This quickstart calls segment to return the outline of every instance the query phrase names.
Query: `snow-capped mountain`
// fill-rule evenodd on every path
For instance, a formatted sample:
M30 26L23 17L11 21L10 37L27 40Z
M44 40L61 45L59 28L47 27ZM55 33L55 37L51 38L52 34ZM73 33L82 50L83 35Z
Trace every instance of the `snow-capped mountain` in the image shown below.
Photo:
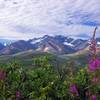
M29 42L37 47L36 51L48 52L53 53L71 53L75 51L71 46L67 45L64 44L64 42L66 38L67 37L60 36L56 36L54 37L46 35L40 38L37 38L29 40L28 42Z
M2 39L0 39L0 43L5 46L9 45L14 42L16 41L14 40Z
M67 54L79 51L80 50L87 48L89 44L88 41L90 40L85 39L87 40L82 39L63 36L62 35L52 36L45 35L45 36L38 38L34 38L27 41L22 40L18 41L15 42L10 44L11 45L8 45L0 50L0 54L13 54L19 52L26 51L32 49L35 51L42 52L47 52L57 54ZM100 38L97 38L97 44L100 48Z
M75 39L70 37L66 37L61 35L53 36L55 37L51 36L46 35L46 36L39 38L29 40L29 41L31 44L35 44L39 46L38 47L49 42L49 43L56 44L58 46L59 45L62 49L62 45L65 49L66 50L68 50L69 48L69 50L74 52L74 51L85 48L88 44L88 41L87 40L79 39Z

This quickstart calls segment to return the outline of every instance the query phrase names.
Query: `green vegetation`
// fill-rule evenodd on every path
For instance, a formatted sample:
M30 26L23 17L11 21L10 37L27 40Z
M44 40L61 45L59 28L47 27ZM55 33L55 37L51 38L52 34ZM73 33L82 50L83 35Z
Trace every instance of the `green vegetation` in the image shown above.
M38 55L38 56L33 57L32 61L29 63L31 63L31 67L28 66L24 68L24 64L22 64L22 61L13 59L14 60L11 60L7 63L0 66L0 100L92 100L91 97L92 96L94 95L95 98L95 95L97 99L95 100L99 100L100 96L100 86L99 82L96 83L92 82L92 78L94 74L95 73L91 74L87 72L87 65L84 66L86 67L75 67L75 66L74 62L69 61L67 62L63 61L63 64L59 64L61 63L55 59L55 57L51 55L44 55L42 56ZM75 85L71 87L72 84L76 84ZM76 90L74 89L73 91L73 87L77 89ZM76 87L74 86L77 86L77 88Z

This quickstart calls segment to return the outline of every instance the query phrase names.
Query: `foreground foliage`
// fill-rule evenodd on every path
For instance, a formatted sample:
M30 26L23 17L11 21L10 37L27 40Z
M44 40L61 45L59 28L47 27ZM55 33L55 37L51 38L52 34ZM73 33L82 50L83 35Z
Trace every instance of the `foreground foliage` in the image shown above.
M67 62L66 64L59 67L55 69L54 66L55 65L52 65L50 61L50 57L46 56L40 57L40 56L33 59L33 68L25 69L23 67L18 61L14 61L10 63L5 66L0 66L0 100L100 100L100 76L99 69L95 69L95 71L89 72L88 68L88 65L79 69L77 69L77 73L73 66L72 62ZM97 66L99 66L98 68L100 67L100 65ZM90 69L91 67L91 66L89 67Z

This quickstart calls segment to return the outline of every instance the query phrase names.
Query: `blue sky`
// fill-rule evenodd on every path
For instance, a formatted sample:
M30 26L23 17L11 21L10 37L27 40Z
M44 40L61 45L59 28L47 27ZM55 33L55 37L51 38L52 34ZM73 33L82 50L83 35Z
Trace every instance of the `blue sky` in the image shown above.
M0 39L15 39L17 40L24 39L24 40L45 35L60 35L80 37L91 37L91 33L92 34L95 27L96 26L100 27L100 0L0 0ZM100 28L98 28L97 32L97 36L100 37Z

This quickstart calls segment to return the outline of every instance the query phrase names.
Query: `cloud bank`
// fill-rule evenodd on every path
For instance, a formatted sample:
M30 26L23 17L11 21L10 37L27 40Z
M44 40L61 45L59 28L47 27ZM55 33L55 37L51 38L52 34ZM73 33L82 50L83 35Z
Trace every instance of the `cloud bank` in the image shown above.
M92 1L86 0L0 0L0 38L14 39L18 40L21 39L27 39L35 37L39 37L43 35L57 35L62 34L66 36L71 36L90 37L93 32L95 26L100 26L100 9L99 11L100 4L100 0L90 0ZM97 36L100 37L100 28L98 28L97 32Z

